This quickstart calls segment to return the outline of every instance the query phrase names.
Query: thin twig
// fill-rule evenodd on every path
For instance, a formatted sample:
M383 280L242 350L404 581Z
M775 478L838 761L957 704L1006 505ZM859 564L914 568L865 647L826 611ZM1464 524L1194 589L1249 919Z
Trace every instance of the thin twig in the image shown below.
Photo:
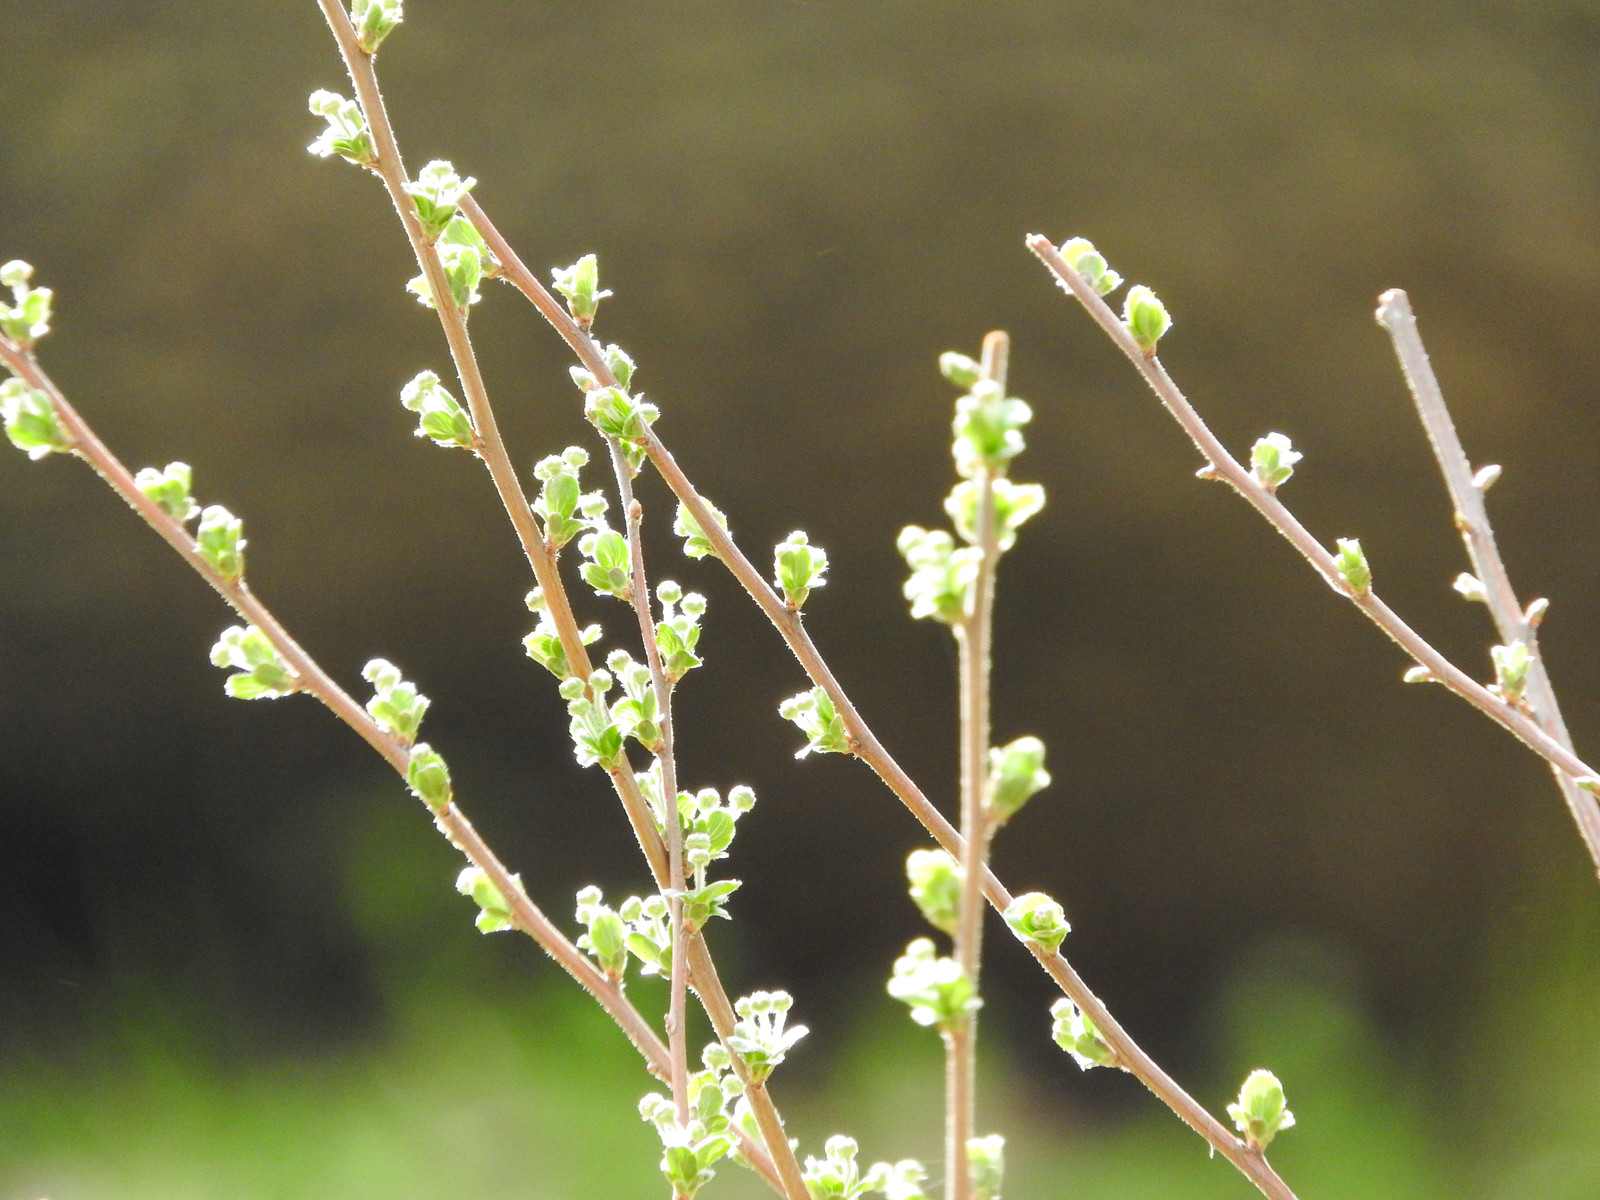
M991 834L987 802L987 763L991 723L990 689L993 600L999 549L995 521L994 472L981 460L973 479L975 491L975 526L980 556L971 594L971 611L953 628L960 647L960 712L962 887L954 945L956 958L975 996L979 993L984 909L981 878L987 863ZM975 1131L977 1011L947 1033L946 1124L946 1196L951 1200L966 1200L972 1191L967 1146ZM984 339L982 377L1005 390L1009 340L1004 331L993 331Z
M619 493L620 506L625 515L630 559L632 603L636 614L656 700L661 745L655 756L659 769L670 888L668 903L671 937L671 968L668 1012L666 1022L672 1066L672 1090L679 1123L687 1127L689 1117L686 1013L687 969L684 941L682 893L685 889L683 844L674 753L670 684L664 673L656 640L642 546L642 506L633 494L631 473L618 439L606 438Z
M786 606L711 514L711 510L654 432L648 430L641 444L667 484L697 522L718 557L767 616L813 682L824 689L844 723L855 755L868 764L945 850L958 861L964 860L964 840L882 745L860 715L807 634L797 613ZM1069 998L1092 1019L1121 1067L1126 1069L1272 1200L1295 1200L1294 1194L1257 1151L1249 1148L1181 1088L1134 1041L1060 954L1033 949L1036 957ZM502 277L517 287L563 338L581 362L604 387L616 383L600 349L526 266L470 194L459 206L481 234L500 264ZM1003 912L1013 900L1010 894L987 867L982 874L984 893L995 910Z
M1381 295L1376 319L1389 333L1454 506L1455 523L1463 539L1476 577L1484 588L1484 599L1504 645L1522 641L1531 659L1527 683L1527 699L1538 726L1569 751L1574 748L1539 650L1536 619L1531 619L1518 600L1497 547L1484 496L1487 485L1479 485L1465 453L1425 349L1406 293L1396 288ZM1600 871L1600 803L1559 770L1553 768L1557 784L1596 866Z
M1352 596L1333 558L1280 501L1228 452L1178 389L1157 357L1144 355L1112 310L1061 256L1049 239L1041 235L1029 235L1025 244L1080 303L1133 364L1207 460L1206 472L1232 487L1295 547L1334 591L1348 599L1431 676L1495 721L1572 779L1597 778L1595 770L1541 728L1533 719L1487 690L1485 686L1454 665L1411 628L1371 590Z
M548 610L574 674L586 680L592 670L557 571L500 434L467 330L466 313L454 304L448 280L436 249L427 241L412 199L403 189L408 180L377 81L371 56L363 50L340 0L318 0L340 50L368 125L377 156L373 169L380 176L398 213L430 291L469 408L477 440L476 450L484 461L546 599Z
M0 360L29 385L45 393L73 443L73 452L86 461L239 615L265 635L297 679L298 689L316 698L368 743L405 780L408 772L409 749L390 735L302 648L242 579L229 583L204 559L185 525L139 489L129 471L96 434L32 357L0 338ZM532 902L454 803L433 815L440 830L477 867L483 870L510 906L516 925L600 1003L645 1059L651 1072L664 1079L671 1069L667 1049L616 984L607 979Z

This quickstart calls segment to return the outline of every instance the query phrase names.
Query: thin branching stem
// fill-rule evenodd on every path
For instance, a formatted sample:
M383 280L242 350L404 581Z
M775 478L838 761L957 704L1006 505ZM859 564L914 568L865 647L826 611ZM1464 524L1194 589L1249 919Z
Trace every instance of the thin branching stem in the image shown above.
M953 628L960 647L960 751L962 859L962 889L954 944L955 956L975 995L979 994L984 910L982 878L987 862L992 830L987 805L987 764L991 724L990 677L995 578L1000 553L995 520L994 471L981 461L973 478L975 490L975 523L980 557L971 592L971 611ZM967 1146L975 1131L977 1012L972 1012L946 1034L946 1196L951 1200L966 1200L972 1191ZM984 339L982 377L1005 388L1010 340L1003 331L993 331Z
M0 338L0 358L18 377L47 395L78 456L84 459L241 617L263 633L298 680L298 690L315 697L373 748L405 780L410 759L407 746L392 736L305 651L242 579L230 583L203 557L185 525L137 487L130 472L96 434L32 357ZM605 977L533 903L454 803L432 814L442 833L477 867L484 871L509 906L516 924L600 1003L645 1059L651 1072L664 1079L671 1069L667 1049L617 985Z
M666 1022L671 1058L671 1086L680 1124L689 1124L686 1010L687 975L681 894L685 888L682 825L677 800L678 791L673 744L671 685L665 675L655 637L647 572L644 564L642 540L643 507L633 494L632 474L619 442L614 438L606 438L619 493L620 506L625 515L630 558L632 603L638 620L644 653L650 670L660 732L660 747L655 756L659 769L670 889L668 903L671 934L671 969L668 1013Z
M544 595L572 670L585 680L592 670L555 565L500 435L467 329L467 313L453 302L452 292L436 248L428 241L410 196L403 189L408 179L379 88L371 56L362 47L340 0L317 0L338 44L365 117L377 156L372 169L379 175L398 213L430 291L467 402L476 435L476 451L484 461Z
M465 315L448 300L452 294L436 251L426 242L412 203L403 188L406 178L369 56L361 48L339 0L317 0L337 42L368 123L378 159L375 169L383 179L434 297L439 298L437 308L481 445L480 450L546 598L547 608L574 673L586 679L592 670L562 582L502 442L465 326ZM670 865L645 801L626 766L610 774L659 885L670 886ZM781 1139L769 1151L777 1169L762 1175L789 1200L808 1200L791 1147ZM764 1130L763 1106L771 1107L764 1088L758 1088L750 1101ZM721 990L696 979L698 994ZM460 208L470 216L476 207L466 196ZM601 372L611 378L603 357L596 358ZM774 1108L768 1115L773 1126L781 1128Z
M1500 698L1449 660L1409 626L1370 589L1356 596L1348 588L1332 555L1254 475L1228 452L1169 376L1159 359L1142 351L1113 311L1063 258L1049 239L1041 235L1028 235L1026 244L1124 353L1195 444L1206 461L1204 471L1232 487L1296 548L1332 589L1352 603L1435 679L1513 734L1572 780L1596 778L1596 771L1520 709Z
M1538 646L1537 621L1519 602L1499 552L1485 502L1487 483L1480 485L1463 448L1422 340L1406 292L1395 288L1380 295L1377 321L1388 331L1454 506L1454 522L1464 541L1474 573L1483 586L1485 602L1504 645L1521 640L1531 659L1527 684L1527 699L1535 721L1549 736L1570 751L1573 746ZM1555 779L1594 863L1600 871L1600 803L1554 766Z
M652 430L640 442L671 490L690 512L720 559L772 623L813 682L824 689L844 723L854 753L869 765L940 845L958 861L965 859L964 839L876 738L806 633L798 613L787 606L712 515L711 509ZM1036 958L1069 998L1092 1020L1121 1067L1132 1074L1272 1200L1295 1200L1294 1194L1276 1174L1259 1151L1251 1149L1191 1097L1143 1051L1060 954L1032 947ZM471 195L463 197L460 207L484 238L499 263L502 277L518 288L570 347L578 359L604 387L616 382L600 348L526 266ZM1013 897L987 867L982 873L982 890L994 909L1004 912Z

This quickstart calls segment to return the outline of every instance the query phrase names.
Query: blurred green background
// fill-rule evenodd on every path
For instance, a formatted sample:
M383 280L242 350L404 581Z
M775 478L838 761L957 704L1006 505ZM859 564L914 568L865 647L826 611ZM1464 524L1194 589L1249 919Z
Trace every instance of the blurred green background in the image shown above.
M1402 659L1233 496L1192 480L1197 456L1131 372L1021 247L1024 232L1091 236L1129 280L1153 285L1176 317L1162 357L1231 447L1280 429L1309 455L1285 496L1320 537L1361 536L1384 596L1465 667L1487 674L1488 621L1447 587L1466 562L1372 302L1388 286L1408 288L1471 456L1506 467L1491 506L1518 587L1553 600L1543 642L1579 748L1600 745L1590 672L1600 654L1600 72L1600 3L1107 4L920 1L414 3L380 66L409 163L450 157L530 265L542 270L595 250L611 289L599 331L632 351L668 442L753 556L800 527L834 560L807 624L886 743L936 799L954 793L954 660L945 631L906 619L895 532L941 520L952 398L934 358L1002 326L1014 335L1012 385L1037 411L1016 476L1046 485L1050 502L1003 564L995 735L1044 737L1056 779L996 844L1001 877L1067 904L1072 959L1148 1048L1217 1111L1252 1066L1276 1068L1300 1121L1273 1155L1304 1198L1578 1198L1600 1196L1600 892L1547 774L1532 756L1441 690L1401 687ZM3 455L0 467L0 1192L4 1200L658 1195L651 1135L632 1113L646 1080L626 1046L525 939L479 938L451 884L457 861L383 765L313 702L229 703L205 652L231 615L80 463ZM578 886L637 892L646 878L603 777L576 768L551 680L521 654L527 571L481 469L413 438L398 387L448 359L435 322L403 289L415 267L380 189L358 170L309 157L311 89L348 86L315 5L3 0L7 114L0 126L0 256L34 261L59 311L43 360L128 463L193 462L200 495L246 517L253 584L317 657L351 686L367 657L392 657L435 699L427 736L449 755L463 804L549 912L567 925ZM683 781L758 789L730 868L746 884L714 942L731 988L788 987L811 1034L775 1087L806 1150L847 1129L872 1158L938 1157L938 1044L881 993L892 957L921 929L900 881L919 830L859 763L792 759L798 736L774 711L804 680L769 628L714 564L682 559L658 479L642 480L653 566L710 596L704 669L679 694ZM1009 1196L1242 1198L1250 1188L1125 1076L1083 1075L1046 1041L1047 982L999 930L988 962L981 1126L1011 1136ZM558 341L509 290L491 288L472 325L517 463L590 440ZM583 618L627 623L615 604L578 596ZM732 1166L712 1189L756 1194Z

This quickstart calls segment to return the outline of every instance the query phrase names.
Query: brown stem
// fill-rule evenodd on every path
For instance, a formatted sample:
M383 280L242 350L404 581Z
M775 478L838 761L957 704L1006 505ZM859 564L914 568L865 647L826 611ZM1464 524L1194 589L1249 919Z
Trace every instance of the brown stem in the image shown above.
M797 613L788 609L713 517L708 506L652 430L642 442L653 464L705 533L717 555L771 621L813 682L826 691L846 726L856 755L869 765L946 851L959 861L964 859L964 840L887 751L861 717L808 636ZM1060 987L1095 1023L1119 1062L1272 1200L1294 1200L1294 1194L1257 1152L1247 1147L1161 1070L1115 1020L1062 956L1034 951ZM521 290L604 387L616 383L598 346L524 265L475 200L467 196L460 205L500 262L502 276ZM984 895L999 912L1010 905L1012 897L987 867L982 874Z
M45 393L73 444L73 452L86 461L241 617L263 633L298 680L298 689L316 698L382 756L403 780L408 776L409 748L385 732L367 711L330 677L241 579L231 583L218 574L200 552L184 524L137 488L131 473L107 447L31 356L0 338L0 360L29 385ZM603 975L529 899L457 806L433 813L437 826L473 865L483 870L510 905L516 925L601 1004L645 1059L652 1073L664 1078L670 1070L668 1051L617 985Z
M1398 288L1382 294L1376 316L1389 333L1454 506L1455 518L1475 574L1485 589L1485 601L1504 645L1521 640L1532 660L1528 674L1527 698L1538 726L1567 750L1574 748L1539 650L1536 621L1530 620L1518 600L1498 549L1485 504L1484 489L1477 483L1422 342L1406 293ZM1557 784L1596 867L1600 872L1600 803L1559 770L1553 769Z
M1047 266L1063 288L1071 292L1133 364L1207 460L1207 471L1233 488L1299 551L1335 592L1348 599L1436 680L1463 698L1573 779L1596 777L1595 770L1541 728L1534 720L1493 694L1450 661L1413 630L1371 590L1352 596L1333 558L1278 499L1226 450L1182 394L1157 358L1144 355L1115 314L1062 258L1048 238L1030 234L1026 245Z

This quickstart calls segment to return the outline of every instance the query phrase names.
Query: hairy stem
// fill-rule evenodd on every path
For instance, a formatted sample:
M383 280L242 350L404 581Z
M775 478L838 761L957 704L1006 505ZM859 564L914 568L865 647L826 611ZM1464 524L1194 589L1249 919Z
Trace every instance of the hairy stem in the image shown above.
M991 733L990 688L994 585L999 553L995 524L994 475L988 464L980 464L975 475L975 527L980 558L971 594L971 610L955 628L960 650L960 714L962 886L957 928L954 938L955 956L975 995L979 995L984 908L981 886L991 838L987 799L987 759ZM977 1013L973 1012L947 1038L946 1129L946 1194L949 1200L967 1200L971 1187L966 1147L975 1130ZM1009 343L1006 333L996 330L985 337L982 362L983 378L1005 389Z
M242 579L229 583L203 558L184 524L137 488L129 472L31 357L0 338L0 360L24 381L48 395L59 420L73 441L73 449L244 619L263 633L297 677L300 690L316 698L380 754L404 781L408 775L409 748L388 734L298 643ZM653 1074L665 1078L670 1071L669 1053L617 984L606 978L529 899L462 812L454 803L432 815L441 832L477 867L483 870L509 905L517 926L600 1003L645 1059Z
M1528 675L1527 697L1535 721L1549 736L1570 751L1573 746L1539 650L1536 620L1530 620L1517 598L1496 543L1482 488L1476 481L1418 331L1406 292L1395 288L1382 294L1376 316L1393 340L1396 353L1443 476L1454 507L1455 523L1465 544L1473 570L1485 589L1485 600L1503 644L1522 641L1532 660ZM1596 867L1600 871L1600 803L1557 768L1553 768L1557 784Z
M1294 546L1335 592L1349 600L1431 676L1513 734L1571 780L1597 777L1594 770L1523 711L1499 698L1448 659L1412 629L1371 590L1354 596L1345 584L1334 559L1279 500L1228 452L1174 383L1157 357L1144 355L1112 310L1062 257L1047 237L1029 234L1025 244L1082 305L1132 363L1205 457L1208 473L1232 487Z
M642 504L633 496L631 472L616 438L607 438L622 509L625 514L630 555L632 603L638 620L644 652L649 666L661 733L661 745L655 757L659 767L670 891L680 894L685 888L683 841L673 746L671 687L662 668L650 605L650 595L642 548ZM677 894L667 898L671 932L671 971L667 1028L672 1067L672 1089L679 1122L687 1126L689 1118L686 1011L687 965L684 949L683 902Z
M798 613L789 609L720 525L660 439L650 430L641 444L671 490L694 517L720 559L773 624L812 681L828 694L847 729L855 754L869 765L944 849L960 862L965 858L964 839L881 744L840 685L804 629ZM1294 1200L1294 1194L1257 1151L1248 1147L1180 1087L1134 1041L1060 954L1034 950L1035 956L1068 997L1090 1016L1121 1067L1132 1074L1272 1200ZM516 286L563 338L580 361L604 387L616 383L599 347L525 265L470 194L460 205L498 259L504 279ZM982 890L992 906L1002 913L1013 897L987 867L982 873Z
M403 190L408 178L377 82L371 56L362 49L340 0L318 0L347 68L369 128L378 161L372 169L380 176L396 209L428 285L469 408L477 440L476 450L484 461L545 597L551 617L573 671L586 680L591 668L557 570L500 435L467 330L466 313L455 305L445 272L434 246L427 241L411 197Z

